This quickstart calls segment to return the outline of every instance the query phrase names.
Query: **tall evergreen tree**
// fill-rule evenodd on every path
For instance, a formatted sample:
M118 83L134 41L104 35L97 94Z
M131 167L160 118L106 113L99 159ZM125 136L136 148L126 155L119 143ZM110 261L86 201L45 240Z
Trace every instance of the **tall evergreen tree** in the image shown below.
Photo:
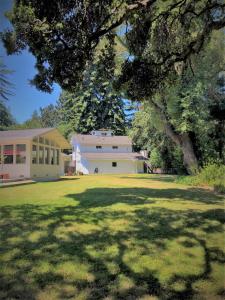
M86 69L84 76L84 79L81 84L77 86L77 90L73 93L64 91L60 96L58 104L63 124L64 123L71 124L71 130L81 133L87 133L94 129L109 128L113 130L115 134L123 135L125 132L126 123L124 109L124 104L121 98L115 92L111 83L114 81L115 71L115 64L114 59L107 59L110 57L115 57L114 51L112 46L113 40L112 36L108 36L107 42L100 51L102 51L98 59Z

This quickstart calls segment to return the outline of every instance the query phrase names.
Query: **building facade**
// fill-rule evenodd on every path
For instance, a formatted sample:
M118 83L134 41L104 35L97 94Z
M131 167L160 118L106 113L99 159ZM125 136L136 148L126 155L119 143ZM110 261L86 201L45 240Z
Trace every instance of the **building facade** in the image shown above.
M0 177L7 179L48 178L56 178L62 175L63 169L62 164L63 162L61 153L62 149L69 149L70 145L62 135L54 128L43 128L39 129L15 130L4 131L0 131Z
M132 144L131 139L127 136L114 136L110 130L97 130L93 131L88 135L77 134L72 136L71 143L73 151L72 156L72 160L76 167L76 171L85 174L91 174L98 173L103 174L136 173L144 173L144 162L146 158L140 153L136 153L132 151Z

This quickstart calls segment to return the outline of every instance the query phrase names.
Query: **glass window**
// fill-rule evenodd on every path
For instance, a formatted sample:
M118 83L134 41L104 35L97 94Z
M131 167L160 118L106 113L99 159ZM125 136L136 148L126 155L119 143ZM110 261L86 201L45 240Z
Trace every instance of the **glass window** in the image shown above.
M19 164L25 164L26 162L26 144L17 144L16 147L16 163Z
M56 164L59 165L59 153L60 153L58 149L56 151Z
M44 138L43 137L39 137L39 143L44 144Z
M103 147L99 145L95 147L97 148L95 149L101 149Z
M44 162L44 148L41 146L39 146L39 164L43 164Z
M1 153L2 148L0 144L0 164L2 164L3 163L2 158L2 151Z
M49 164L49 151L50 149L46 147L45 148L45 164Z
M102 136L107 136L107 133L101 133Z
M112 167L117 167L117 162L112 162Z
M55 150L53 149L51 149L50 152L50 161L51 165L54 165L54 154Z
M51 146L55 146L55 145L54 141L51 141Z
M33 142L38 143L38 137L34 137L33 140Z
M32 145L32 162L33 164L37 164L38 160L37 159L37 146L36 145Z
M45 139L45 143L46 145L50 145L50 141L47 139Z
M118 146L112 146L113 149L118 149Z
M13 164L13 145L4 145L4 149L3 153L4 159L4 164Z

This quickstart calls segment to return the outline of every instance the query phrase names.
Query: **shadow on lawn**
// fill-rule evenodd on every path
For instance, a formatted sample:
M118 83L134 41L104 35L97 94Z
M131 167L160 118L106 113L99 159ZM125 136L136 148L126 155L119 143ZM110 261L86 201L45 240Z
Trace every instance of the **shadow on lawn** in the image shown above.
M161 299L191 299L195 293L193 286L198 280L207 280L211 275L213 261L221 265L224 261L222 249L207 246L207 240L210 234L221 232L224 215L223 209L201 211L185 210L174 210L144 205L166 197L170 199L180 198L182 193L182 199L197 201L202 204L219 202L223 199L213 194L206 194L201 192L171 189L163 190L155 190L140 188L125 188L117 189L98 188L87 190L82 194L66 195L80 203L76 206L53 207L47 206L23 205L14 207L8 206L0 208L0 299L49 299L68 299L72 298L95 299L138 299L147 295L157 296ZM199 259L201 267L196 271L191 272L189 266L199 265ZM188 269L186 274L181 270L176 261ZM185 250L179 262L178 255L180 249ZM111 205L117 203L126 204L121 207ZM167 275L167 280L162 280ZM182 286L177 289L177 284Z
M132 177L124 176L120 178L125 179L136 179L134 180L140 179L152 181L167 182L174 182L177 176L178 175L163 175L157 174L159 175L150 174L150 176L142 177L144 176L130 176Z

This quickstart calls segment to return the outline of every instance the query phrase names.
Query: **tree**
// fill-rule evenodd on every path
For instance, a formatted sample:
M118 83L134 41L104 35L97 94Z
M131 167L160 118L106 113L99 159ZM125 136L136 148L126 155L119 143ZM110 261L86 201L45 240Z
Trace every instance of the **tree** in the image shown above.
M219 0L203 0L199 1L185 0L147 0L129 1L119 0L113 1L103 0L94 3L86 0L50 1L21 0L16 1L12 11L7 15L13 26L13 30L3 33L2 38L9 54L21 51L27 47L37 59L36 65L38 73L32 82L41 90L50 91L55 80L64 88L74 91L79 83L85 79L85 75L90 66L90 62L100 56L99 46L109 34L113 40L120 37L117 30L121 24L125 26L126 45L131 55L122 63L121 75L118 86L120 90L123 89L130 99L150 102L164 125L164 129L167 134L183 151L184 162L190 172L198 167L198 162L189 132L182 125L175 129L171 122L166 109L167 96L164 92L166 88L175 82L176 90L171 93L179 96L185 86L188 76L182 77L188 67L190 57L195 54L199 54L207 42L213 30L221 29L225 24L224 3ZM194 89L194 99L201 92L200 86L189 81L189 87ZM182 94L182 99L187 99L187 104L192 97L187 90L186 96ZM113 50L107 60L114 60ZM111 43L112 49L115 45Z
M125 133L126 119L125 121L124 105L122 99L115 92L113 88L112 83L115 77L115 60L109 58L116 57L110 44L114 41L109 35L107 40L101 49L99 59L90 64L85 73L84 79L73 93L66 91L62 93L59 99L58 105L62 123L70 124L71 128L71 131L75 131L81 133L87 133L94 129L107 128L112 129L115 134L123 135Z
M59 123L59 113L57 107L52 104L51 104L47 106L42 108L41 106L40 111L40 119L41 127L57 127Z
M4 130L8 127L9 127L16 123L15 122L9 110L5 105L3 102L4 101L0 101L0 130Z
M156 132L149 137L150 145L156 147L151 138L158 134L165 134L183 151L184 163L190 171L191 166L197 162L202 165L212 159L220 159L224 160L223 153L225 139L223 134L224 118L224 95L223 91L224 85L223 78L221 71L224 67L224 34L222 31L214 34L211 43L202 51L198 57L193 56L190 62L191 67L187 67L180 78L172 77L173 83L169 80L166 86L155 95L146 99L145 105L148 109L144 108L144 112L148 114L146 127L139 130L141 132L135 136L143 136L141 131L146 132L153 127ZM134 79L130 79L131 91L133 94ZM218 86L218 74L222 75L219 76L220 88ZM143 93L142 89L139 93Z
M9 54L19 52L27 47L37 60L36 66L38 73L32 81L39 89L50 92L54 81L60 84L63 89L73 89L83 78L83 73L88 63L94 59L99 44L108 33L113 34L122 25L127 26L126 34L130 51L136 55L135 62L141 68L142 64L147 64L151 75L146 78L149 82L149 87L155 88L175 63L187 61L191 54L199 52L212 30L221 28L225 25L224 10L224 3L219 0L203 0L199 1L185 0L170 0L166 1L158 0L117 0L113 1L105 0L98 1L80 0L71 0L67 1L49 0L15 0L13 9L6 14L13 27L2 34L2 39ZM149 50L152 54L146 58L140 54L149 54Z
M12 73L12 71L7 69L2 60L1 58L0 61L0 100L3 104L3 101L8 100L9 96L13 95L12 92L13 85L12 84L7 78L8 75Z

